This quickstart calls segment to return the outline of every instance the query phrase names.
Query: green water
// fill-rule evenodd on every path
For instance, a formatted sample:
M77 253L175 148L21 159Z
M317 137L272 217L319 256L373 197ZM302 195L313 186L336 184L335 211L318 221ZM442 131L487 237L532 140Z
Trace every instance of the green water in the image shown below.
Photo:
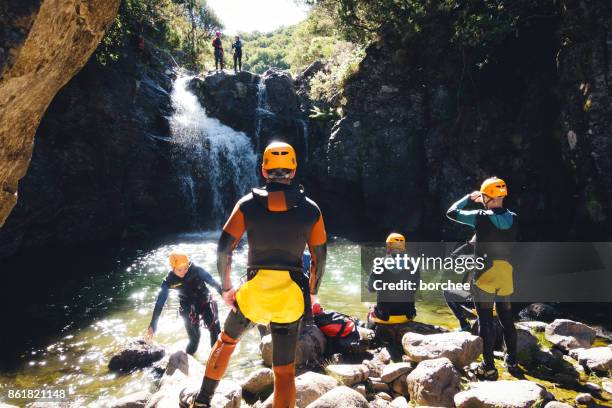
M154 390L154 383L150 370L140 370L128 375L111 374L107 368L108 361L129 339L141 336L148 326L160 283L167 273L167 254L176 249L189 253L195 263L215 272L217 233L200 233L173 238L151 250L131 249L127 255L124 250L110 265L107 274L83 277L82 281L73 284L78 290L66 290L54 299L53 303L40 307L39 313L52 319L59 319L65 328L42 347L30 350L20 356L18 369L10 372L0 372L0 401L22 406L30 400L6 401L7 388L28 389L50 386L69 388L71 398L82 406L103 407L108 402L133 392L144 390ZM371 303L361 302L360 249L358 245L341 239L334 239L329 245L326 274L319 293L319 300L324 307L364 319ZM178 315L178 295L173 290L160 319L155 341L173 350L184 349L187 339L182 320ZM232 359L226 377L239 380L262 365L259 350L259 335L256 329L245 334ZM418 321L454 328L458 325L438 292L429 292L426 300L417 298ZM233 280L236 285L245 270L247 246L239 246L233 255ZM194 357L205 363L210 348L208 330L203 330L200 348ZM575 396L577 390L567 390L544 382L562 399L568 401ZM227 313L227 309L216 293L222 323ZM127 264L121 262L126 259L131 259Z
M217 233L204 233L183 236L149 251L135 251L131 264L110 271L106 275L85 279L79 291L72 296L63 298L49 307L56 308L48 313L73 309L77 303L90 315L99 316L83 325L73 324L77 328L65 330L44 347L28 351L20 358L20 367L14 372L0 374L0 383L6 387L37 388L46 386L69 387L72 398L90 407L103 407L102 402L144 389L153 389L150 370L137 371L129 375L118 375L107 371L108 360L131 338L141 336L147 328L160 283L167 272L167 255L175 248L190 254L195 263L215 272ZM339 238L330 243L326 273L319 295L320 301L325 308L339 311L364 319L369 305L360 301L360 250L357 245ZM155 341L172 349L184 349L187 339L178 310L177 294L172 291L161 317ZM259 334L255 329L244 335L236 351L227 374L228 378L240 379L262 364L259 351ZM420 304L418 320L441 325L454 325L454 320L441 299ZM245 269L246 257L246 246L241 246L235 252L233 259L233 279L236 284ZM208 330L203 330L200 348L194 357L204 362L210 349ZM226 317L227 309L215 292L220 308L221 322Z

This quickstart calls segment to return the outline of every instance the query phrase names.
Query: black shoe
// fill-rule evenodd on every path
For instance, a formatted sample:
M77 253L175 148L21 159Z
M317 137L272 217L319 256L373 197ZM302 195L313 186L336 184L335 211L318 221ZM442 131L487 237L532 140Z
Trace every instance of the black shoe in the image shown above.
M480 379L486 381L496 381L498 378L498 373L497 369L493 367L494 368L487 367L484 363L480 363L474 370L475 375Z
M180 408L210 408L211 406L209 403L199 402L196 400L198 392L189 391L185 388L181 390L179 397L179 404Z

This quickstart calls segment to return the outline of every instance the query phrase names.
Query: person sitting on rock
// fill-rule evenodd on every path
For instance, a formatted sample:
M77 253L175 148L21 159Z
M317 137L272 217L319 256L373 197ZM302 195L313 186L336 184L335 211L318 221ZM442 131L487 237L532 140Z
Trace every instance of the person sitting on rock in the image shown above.
M239 36L235 36L235 41L232 45L232 50L234 51L233 55L234 67L234 71L237 72L242 70L242 45L243 47L242 41L241 41Z
M375 340L386 345L394 359L400 359L402 352L401 340L403 335L402 325L412 321L416 316L415 299L416 287L420 279L420 271L412 271L408 269L391 268L379 273L372 272L369 276L367 289L371 292L376 292L377 298L376 304L370 310L368 316L368 328L375 329ZM386 240L386 258L404 254L406 250L406 239L401 233L390 233ZM377 290L377 281L387 284L405 281L413 282L415 290Z
M270 324L273 350L272 361L274 377L274 389L273 406L279 408L294 407L296 396L294 363L300 324L305 311L304 291L308 291L313 304L323 277L326 257L326 233L322 214L317 205L305 195L303 187L292 183L297 167L295 150L287 143L273 142L265 148L262 159L262 172L267 184L261 188L253 188L251 192L238 201L224 227L218 244L217 265L223 288L223 297L230 310L222 331L210 354L201 387L196 396L183 389L179 398L181 407L210 407L212 397L227 368L231 355L244 332L255 324ZM236 290L232 285L230 274L232 252L246 231L248 242L247 281ZM310 250L311 258L310 279L306 278L303 269L303 250L307 243Z
M189 338L189 342L186 349L186 353L193 355L198 349L200 338L200 322L202 321L210 333L211 346L214 344L220 332L217 303L209 292L208 285L212 286L220 294L222 293L221 286L207 271L191 262L186 254L178 252L172 252L169 257L170 264L172 269L161 284L161 288L156 301L151 321L144 338L148 341L152 340L157 329L158 320L168 297L170 289L176 289L179 293L180 308L179 312L183 320Z
M480 378L487 380L496 380L499 376L494 364L495 334L493 308L497 310L497 316L503 328L503 335L507 353L504 363L509 370L517 370L517 335L512 316L512 309L509 296L514 293L513 268L509 261L518 230L516 214L504 208L503 202L508 193L506 182L496 177L491 177L483 182L479 191L472 192L453 204L447 211L447 215L451 220L468 225L475 229L476 241L475 255L485 260L485 268L475 273L471 287L478 317L479 333L483 340L483 361L475 371ZM482 204L486 209L468 210L464 209L470 201Z
M218 72L219 68L222 70L224 69L224 52L221 37L221 33L222 32L218 31L215 33L215 37L212 42L212 45L214 49L215 68Z

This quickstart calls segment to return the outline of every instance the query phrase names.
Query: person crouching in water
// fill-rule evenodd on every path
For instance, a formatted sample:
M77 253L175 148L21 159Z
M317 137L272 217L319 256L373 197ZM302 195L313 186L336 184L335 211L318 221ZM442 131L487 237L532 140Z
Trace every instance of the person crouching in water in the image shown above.
M483 362L476 368L476 374L483 380L497 380L498 372L494 364L495 332L493 310L494 305L497 312L497 316L503 328L503 336L506 347L505 367L511 371L517 369L517 335L512 316L512 309L509 296L514 293L513 268L509 261L513 245L517 236L517 215L502 206L508 193L506 183L497 177L491 177L483 182L479 191L472 192L453 204L447 211L447 216L453 221L468 225L475 229L476 240L475 255L485 259L485 268L476 272L471 287L479 323L479 334L483 341ZM471 210L464 210L470 201L484 205L485 209Z
M387 345L393 360L401 359L402 351L401 341L405 330L405 324L411 321L416 317L415 296L420 278L420 271L412 271L408 269L386 269L380 274L372 272L369 276L368 283L368 291L377 293L377 301L368 314L368 327L375 330L375 340ZM400 233L391 233L386 240L386 258L406 254L406 238ZM382 283L398 283L402 281L414 282L415 290L377 290L377 282Z
M244 332L255 324L270 324L273 350L272 361L274 377L273 408L294 408L296 398L294 361L301 320L305 311L305 296L310 297L313 304L323 276L326 257L326 233L322 215L318 206L305 195L303 187L292 183L297 167L295 150L287 143L273 142L264 149L262 160L262 172L267 184L263 188L256 188L238 201L224 227L218 245L217 269L221 277L224 300L231 309L218 339L210 354L201 387L196 396L183 389L179 398L181 407L199 408L210 407L213 395L228 366L231 355ZM247 282L234 290L230 277L232 252L246 231L248 246ZM310 250L311 258L310 278L306 278L303 269L303 250L307 243Z
M183 320L189 338L189 342L186 349L186 353L193 355L198 349L200 338L200 320L210 332L211 346L214 344L220 332L217 303L212 298L207 285L212 286L220 294L222 293L220 284L204 269L191 263L187 255L179 252L172 252L169 257L170 265L172 269L162 283L157 299L150 324L145 334L145 339L151 342L156 331L159 318L168 297L170 289L178 290L179 294L180 307L179 312Z

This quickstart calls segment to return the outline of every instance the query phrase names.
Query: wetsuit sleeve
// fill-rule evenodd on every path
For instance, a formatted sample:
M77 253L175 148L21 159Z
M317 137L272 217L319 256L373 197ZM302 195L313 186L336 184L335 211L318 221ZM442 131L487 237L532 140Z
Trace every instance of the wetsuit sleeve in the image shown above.
M165 279L162 283L155 305L150 325L151 328L152 326L154 333L157 329L157 324L163 308L167 300L169 292L169 286Z
M470 196L466 195L461 199L456 202L448 209L447 213L447 217L452 220L475 228L477 215L482 211L478 210L464 210L470 200Z
M221 281L221 286L223 291L229 290L232 286L230 277L231 267L231 260L232 252L238 244L246 228L245 218L240 208L240 202L234 208L222 231L218 244L217 255L217 268Z
M198 273L199 271L200 278L207 284L213 287L220 294L222 293L222 289L220 284L216 281L212 275L203 268L199 268Z
M308 240L308 244L311 257L311 263L309 283L310 293L313 294L317 294L320 285L324 274L327 251L326 242L326 232L322 215L320 212L318 218L313 226Z

